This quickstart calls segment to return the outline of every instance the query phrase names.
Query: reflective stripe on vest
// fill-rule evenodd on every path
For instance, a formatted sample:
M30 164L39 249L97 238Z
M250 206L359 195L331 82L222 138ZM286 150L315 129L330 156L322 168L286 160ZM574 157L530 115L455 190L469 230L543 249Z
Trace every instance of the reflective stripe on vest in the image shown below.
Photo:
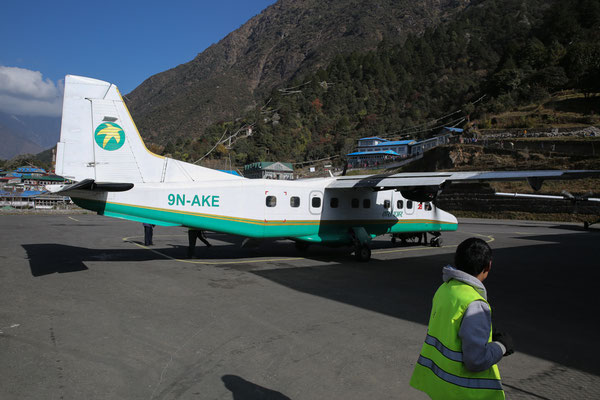
M457 352L450 349L446 347L436 338L428 334L425 340L426 343L434 347L443 355L447 358L453 361L462 362L463 360L463 356L462 352Z
M441 369L431 360L420 355L418 362L421 365L432 370L434 374L445 381L453 384L459 386L471 389L489 389L502 390L502 386L500 381L495 379L473 378L466 378L453 375Z

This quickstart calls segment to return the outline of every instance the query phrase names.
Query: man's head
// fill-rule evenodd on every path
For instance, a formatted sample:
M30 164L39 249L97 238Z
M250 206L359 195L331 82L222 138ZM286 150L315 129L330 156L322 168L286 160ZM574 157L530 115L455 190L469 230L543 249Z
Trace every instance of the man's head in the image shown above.
M491 266L492 255L492 251L489 245L484 241L478 238L469 238L462 242L458 247L455 254L455 267L460 270L478 278L482 281L486 278Z

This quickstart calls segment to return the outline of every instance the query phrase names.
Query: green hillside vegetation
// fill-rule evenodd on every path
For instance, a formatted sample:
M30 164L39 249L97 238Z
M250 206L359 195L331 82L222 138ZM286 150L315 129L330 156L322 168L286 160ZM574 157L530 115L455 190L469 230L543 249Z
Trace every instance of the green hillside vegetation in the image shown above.
M260 106L236 121L217 123L208 128L201 139L181 138L166 145L165 152L193 161L205 154L228 129L231 133L244 124L254 124L254 135L248 139L238 140L231 150L221 146L209 156L216 158L228 157L235 164L274 159L285 161L303 161L345 154L353 149L356 138L377 135L383 137L423 137L431 134L433 127L447 125L466 125L468 121L477 121L483 127L531 127L542 122L549 126L576 122L593 124L599 121L593 113L599 100L594 94L600 91L600 4L598 0L556 1L549 6L547 1L488 0L474 3L455 19L428 30L421 36L410 35L401 46L385 38L375 51L338 55L328 66L273 90ZM578 115L560 122L555 116L574 111ZM550 94L567 90L571 98L552 98ZM525 111L515 112L519 107L525 107Z

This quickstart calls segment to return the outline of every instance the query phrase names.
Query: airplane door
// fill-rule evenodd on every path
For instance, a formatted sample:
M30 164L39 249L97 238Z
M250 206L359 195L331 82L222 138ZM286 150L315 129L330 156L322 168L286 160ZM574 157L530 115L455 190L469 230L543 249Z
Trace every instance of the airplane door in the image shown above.
M311 191L309 197L309 207L310 213L314 215L318 215L321 214L322 209L323 205L323 193L320 191Z

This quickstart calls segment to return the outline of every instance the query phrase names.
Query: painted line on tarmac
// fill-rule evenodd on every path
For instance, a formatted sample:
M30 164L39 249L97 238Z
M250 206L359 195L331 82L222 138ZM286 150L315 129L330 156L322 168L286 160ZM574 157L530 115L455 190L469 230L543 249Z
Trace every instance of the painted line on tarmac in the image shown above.
M418 246L411 248L405 248L385 250L376 250L372 251L372 254L386 254L403 252L416 251L429 251L437 249L446 248L454 248L459 245L442 245L444 246L436 247ZM486 235L477 233L465 232L461 232L469 235L473 235L481 237L487 239L485 240L488 244L492 242L496 239L491 235Z
M127 237L123 238L123 241L136 245L138 247L148 250L165 258L175 261L185 263L209 265L218 265L241 264L247 264L265 262L291 261L306 260L306 257L301 257L287 258L283 257L270 259L248 259L233 261L207 261L188 259L181 259L172 257L163 253L159 251L148 247L132 240L134 238L141 238L141 236L134 236L132 237ZM163 235L166 236L186 236L184 235Z
M74 218L69 216L68 218L74 221L79 222L80 222L80 221Z

